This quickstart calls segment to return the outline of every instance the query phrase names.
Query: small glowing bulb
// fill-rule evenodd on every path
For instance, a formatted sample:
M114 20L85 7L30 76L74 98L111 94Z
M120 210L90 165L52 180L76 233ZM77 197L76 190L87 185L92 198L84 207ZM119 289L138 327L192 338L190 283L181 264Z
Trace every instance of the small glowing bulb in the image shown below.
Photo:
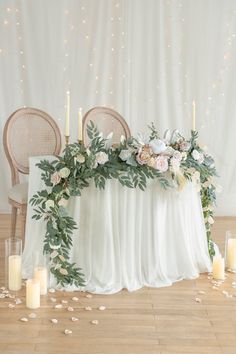
M17 22L16 25L19 26L20 24L20 22Z
M89 39L89 36L87 35L84 37L87 39Z
M22 55L24 53L21 49L20 54Z
M86 22L86 20L83 20L82 23L85 24Z
M112 33L111 36L114 37L114 33Z
M95 79L98 80L98 76L96 76Z
M93 67L93 64L91 63L88 65L91 67Z
M7 25L9 23L8 20L4 20L4 25Z
M66 52L65 57L68 57L70 55L67 53Z
M25 69L25 65L23 63L22 68Z
M9 7L5 10L8 12L12 11L11 10Z
M18 40L22 40L22 37L20 36L19 35Z
M114 51L114 48L111 48L111 51Z

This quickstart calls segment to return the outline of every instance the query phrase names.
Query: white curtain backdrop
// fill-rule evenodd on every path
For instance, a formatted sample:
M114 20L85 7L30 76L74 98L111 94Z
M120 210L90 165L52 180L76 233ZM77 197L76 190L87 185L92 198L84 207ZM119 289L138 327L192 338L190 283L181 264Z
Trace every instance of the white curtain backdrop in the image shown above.
M103 105L111 107L120 112L125 118L130 126L132 134L146 130L146 125L153 121L162 134L166 128L177 128L186 136L190 135L192 99L196 101L196 118L201 142L206 145L215 158L223 191L218 200L217 215L236 215L236 184L234 180L236 169L235 146L236 116L236 101L234 97L236 90L236 81L234 77L236 70L236 0L42 0L38 1L26 0L0 0L0 129L1 141L5 121L13 111L23 106L35 107L46 111L53 117L64 132L65 102L66 91L71 90L71 130L72 140L76 139L78 107L82 107L84 112L95 105ZM7 197L7 190L10 186L10 172L1 143L0 148L0 212L8 212Z

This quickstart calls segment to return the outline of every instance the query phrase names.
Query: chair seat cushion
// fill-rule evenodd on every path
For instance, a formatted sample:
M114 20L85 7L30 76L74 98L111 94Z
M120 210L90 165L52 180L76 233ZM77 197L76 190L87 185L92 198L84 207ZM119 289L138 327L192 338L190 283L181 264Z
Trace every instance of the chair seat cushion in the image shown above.
M9 191L8 195L9 199L10 199L17 202L18 203L23 204L27 204L28 198L28 183L21 183L13 186Z

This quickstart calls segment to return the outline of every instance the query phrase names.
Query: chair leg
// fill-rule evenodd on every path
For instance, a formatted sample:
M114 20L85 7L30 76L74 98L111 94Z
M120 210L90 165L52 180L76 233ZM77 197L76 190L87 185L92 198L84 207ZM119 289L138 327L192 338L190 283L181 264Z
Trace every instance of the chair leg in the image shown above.
M15 237L16 232L16 228L17 214L17 209L16 207L12 207L11 222L11 237Z
M25 235L25 231L26 219L26 215L27 207L26 206L22 206L21 211L21 236L22 242L24 245Z

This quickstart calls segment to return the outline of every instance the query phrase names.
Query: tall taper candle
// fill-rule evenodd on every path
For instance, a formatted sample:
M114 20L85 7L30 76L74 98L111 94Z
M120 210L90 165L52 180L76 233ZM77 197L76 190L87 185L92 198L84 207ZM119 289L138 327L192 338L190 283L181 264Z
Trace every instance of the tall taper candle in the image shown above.
M69 136L70 134L70 93L71 92L67 91L66 109L66 121L65 132L65 136Z
M78 140L81 141L82 141L82 117L83 119L82 114L82 108L79 108L78 115Z
M192 103L192 130L195 131L196 129L196 114L195 116L196 112L196 105L194 100Z

